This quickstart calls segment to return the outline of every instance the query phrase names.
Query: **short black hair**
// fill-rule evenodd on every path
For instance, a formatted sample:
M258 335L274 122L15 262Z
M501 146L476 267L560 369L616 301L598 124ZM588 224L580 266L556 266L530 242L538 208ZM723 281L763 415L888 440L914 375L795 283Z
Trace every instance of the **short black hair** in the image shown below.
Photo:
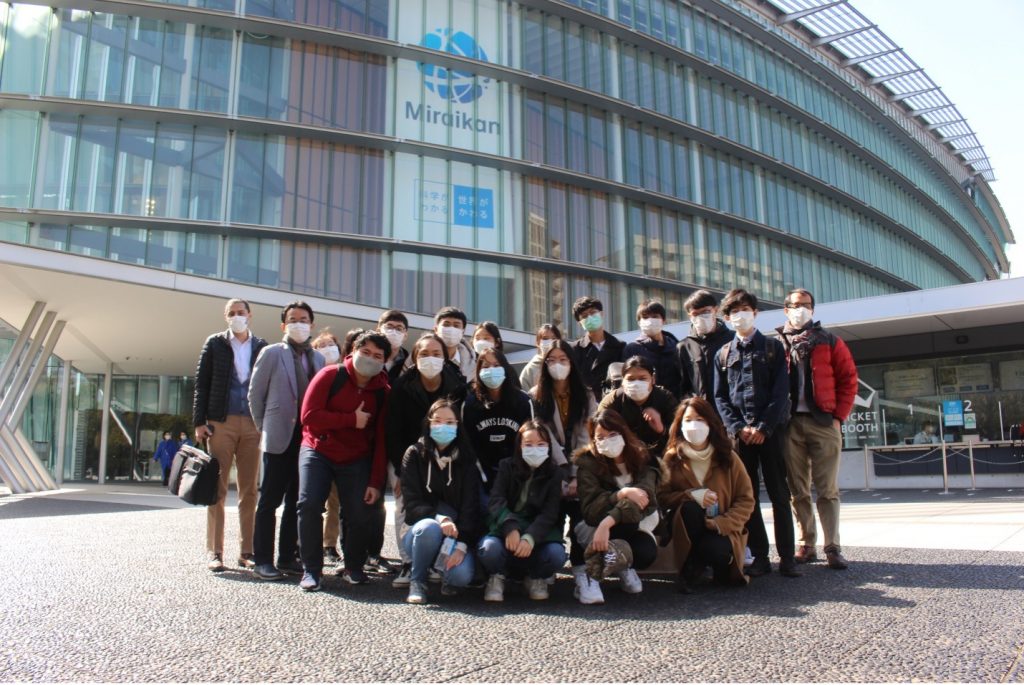
M646 299L640 303L635 314L637 322L643 318L660 317L667 322L667 312L662 302L657 299Z
M353 344L353 353L357 350L367 345L372 343L383 351L385 359L390 357L392 347L386 336L374 330L370 331L365 331L357 336Z
M722 313L728 316L733 309L742 306L750 306L753 310L758 310L758 302L756 296L743 289L732 289L725 297L722 302L721 307Z
M588 296L582 296L573 302L572 311L574 320L579 321L581 313L589 309L593 308L603 312L603 304L599 299Z
M815 300L813 294L809 290L802 288L793 288L787 295L785 299L788 301L792 295L797 294L805 296L809 298L811 302L812 310L815 305Z
M345 336L341 350L341 357L343 358L352 353L356 339L366 331L365 329L357 327L348 331Z
M500 330L497 324L491 321L484 321L477 325L474 336L477 330L484 330L495 340L495 348L500 351L504 351L503 342Z
M281 312L281 322L285 323L289 309L301 309L306 311L310 318L310 322L314 321L314 313L312 307L304 301L296 300L285 305Z
M464 329L467 323L467 318L465 312L457 307L453 306L446 306L439 310L435 315L434 319L435 325L439 323L446 318L455 318L461 320Z
M701 289L693 292L684 302L684 310L688 313L698 309L702 309L709 306L714 307L718 306L718 302L714 295L709 290Z
M388 309L381 314L378 320L377 328L381 329L386 322L398 322L403 324L408 329L409 325L407 317L402 311L395 309Z
M654 365L645 357L638 355L634 355L625 361L622 368L622 375L624 376L630 369L639 368L645 370L653 377L655 377L656 373Z
M549 323L544 323L537 329L536 336L536 344L539 344L541 339L541 335L546 332L550 332L554 334L557 340L562 340L563 338L560 330L555 324Z
M226 302L224 310L226 314L234 304L239 303L243 304L245 308L246 312L251 312L251 308L250 303L246 300L239 298L231 298Z

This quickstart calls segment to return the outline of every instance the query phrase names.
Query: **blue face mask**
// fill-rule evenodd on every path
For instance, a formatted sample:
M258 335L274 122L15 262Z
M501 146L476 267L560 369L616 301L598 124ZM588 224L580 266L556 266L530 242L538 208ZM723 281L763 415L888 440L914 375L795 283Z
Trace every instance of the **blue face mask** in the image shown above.
M443 447L453 442L457 434L457 425L451 424L430 424L430 437L439 445Z
M505 379L505 371L503 367L490 367L481 369L479 375L480 381L487 387L491 389L495 389L501 386Z

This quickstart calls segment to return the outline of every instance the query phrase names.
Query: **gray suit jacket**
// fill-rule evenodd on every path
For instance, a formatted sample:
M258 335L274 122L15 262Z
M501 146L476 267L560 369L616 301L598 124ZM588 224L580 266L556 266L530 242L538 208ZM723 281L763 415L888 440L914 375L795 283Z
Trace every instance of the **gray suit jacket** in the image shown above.
M287 342L280 342L265 347L260 353L253 368L249 383L248 399L253 420L261 433L260 449L264 452L275 454L283 453L289 446L298 417L297 383L292 352ZM324 366L324 359L319 352L313 351L313 375Z

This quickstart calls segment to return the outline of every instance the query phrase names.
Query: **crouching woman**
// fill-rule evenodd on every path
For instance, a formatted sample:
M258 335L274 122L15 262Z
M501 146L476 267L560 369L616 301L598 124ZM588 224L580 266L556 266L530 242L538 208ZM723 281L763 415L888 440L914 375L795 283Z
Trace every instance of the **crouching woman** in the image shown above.
M746 524L756 503L750 480L742 462L735 452L721 420L706 400L695 397L684 400L676 412L670 431L668 446L662 460L662 475L657 494L658 501L670 523L671 543L675 566L679 571L678 590L685 594L691 593L693 583L702 576L708 566L712 567L715 580L720 583L745 585L749 579L743 573L744 550L747 539Z
M480 480L473 453L459 426L455 404L446 398L432 403L426 415L424 435L404 453L401 471L401 490L404 501L406 523L410 528L403 538L403 546L412 562L411 577L407 602L420 605L427 601L427 582L430 569L437 559L447 537L456 541L444 564L442 594L454 594L453 588L465 587L471 582L474 571L473 549L479 537L482 520L480 509Z
M546 427L538 419L525 422L518 431L517 442L513 455L500 462L489 500L490 533L481 540L478 550L479 559L489 575L484 597L485 601L503 602L505 579L523 580L528 596L534 600L545 600L549 596L547 579L565 564L566 557L563 536L564 517L561 513L561 501L563 470L554 463L552 456L552 438Z

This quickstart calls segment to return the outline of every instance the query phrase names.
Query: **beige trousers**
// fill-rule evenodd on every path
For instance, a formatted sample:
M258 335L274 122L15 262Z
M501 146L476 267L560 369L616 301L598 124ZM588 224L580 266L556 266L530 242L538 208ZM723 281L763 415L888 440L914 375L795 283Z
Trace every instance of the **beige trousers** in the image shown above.
M256 507L257 503L261 453L259 448L260 434L251 418L238 415L231 415L223 422L209 421L214 431L209 440L209 452L219 461L220 473L217 504L207 506L207 550L211 553L224 554L225 501L229 486L229 479L232 463L236 466L240 536L240 554L251 554L253 550L253 538Z
M785 456L795 518L797 545L815 546L817 541L817 530L814 512L811 503L811 487L812 483L817 495L816 506L821 522L825 547L840 546L839 529L840 498L837 479L841 449L841 430L834 425L822 426L809 415L794 415L787 429L785 441Z
M332 483L330 493L326 502L326 511L323 529L323 547L338 547L338 542L340 534L340 505L336 483Z

